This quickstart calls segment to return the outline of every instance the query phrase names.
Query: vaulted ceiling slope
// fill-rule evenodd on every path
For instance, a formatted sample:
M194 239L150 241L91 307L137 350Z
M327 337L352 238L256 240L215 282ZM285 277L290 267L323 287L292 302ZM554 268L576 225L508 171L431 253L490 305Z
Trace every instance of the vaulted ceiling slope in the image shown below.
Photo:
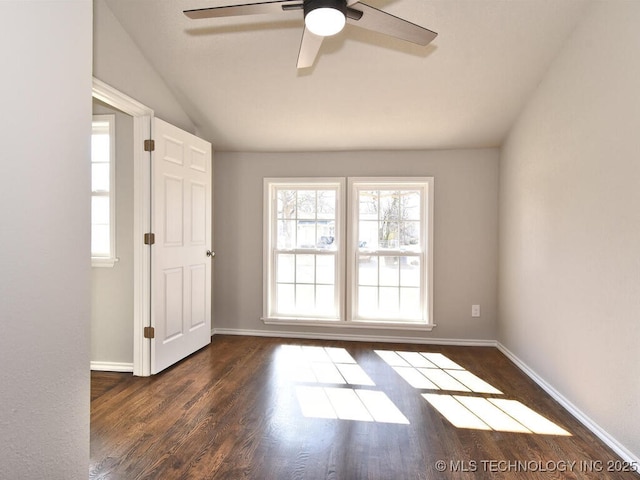
M313 68L297 71L296 64L303 26L302 14L288 18L266 14L251 16L192 20L183 15L183 10L243 3L230 0L107 0L107 5L176 96L201 133L220 151L306 151L470 148L499 146L522 108L584 12L589 0L368 0L364 3L438 32L438 36L429 46L421 47L350 25L340 35L326 38Z

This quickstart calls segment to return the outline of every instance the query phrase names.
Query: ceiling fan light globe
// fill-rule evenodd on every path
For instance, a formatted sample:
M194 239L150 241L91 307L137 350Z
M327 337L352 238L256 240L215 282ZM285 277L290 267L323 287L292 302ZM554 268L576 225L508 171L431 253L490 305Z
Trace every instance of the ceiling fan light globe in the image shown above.
M346 18L343 12L335 8L329 7L322 7L320 8L316 8L308 12L305 17L305 26L313 34L321 36L331 36L340 32L344 27L346 22Z

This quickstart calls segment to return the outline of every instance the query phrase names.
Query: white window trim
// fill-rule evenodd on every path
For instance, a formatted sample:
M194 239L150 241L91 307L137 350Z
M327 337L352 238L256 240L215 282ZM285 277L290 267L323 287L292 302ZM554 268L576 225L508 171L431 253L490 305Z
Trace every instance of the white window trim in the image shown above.
M344 316L344 298L345 284L344 251L345 239L343 235L345 228L343 210L345 183L345 179L341 177L324 177L320 178L298 177L291 177L287 178L264 178L263 185L264 196L263 209L263 321L284 324L288 322L310 325L325 323L333 325L339 323ZM277 316L273 313L273 297L275 290L275 275L270 275L274 267L276 234L274 230L277 201L274 196L277 188L283 186L289 188L302 189L306 187L314 189L325 187L336 188L336 241L339 247L335 253L336 258L335 295L336 308L339 318L313 317L297 318L293 316ZM327 252L310 249L295 249L300 253L322 254Z
M95 114L92 119L94 121L106 121L109 125L110 156L109 161L109 169L110 183L108 195L109 199L110 249L110 256L91 256L92 267L101 267L112 268L118 260L116 253L116 179L115 171L116 167L115 160L116 162L115 150L116 146L115 133L115 114ZM92 190L92 198L97 195Z
M347 314L346 323L370 327L430 330L436 325L433 321L433 229L434 177L349 177L348 182L350 202L347 225L352 226L357 224L359 220L359 205L357 201L359 189L376 188L385 187L403 189L419 189L423 192L421 216L422 235L424 239L422 252L418 255L422 258L425 267L421 284L421 292L423 320L418 321L404 320L400 321L357 318L357 261L359 252L357 228L350 228L348 232L347 267L347 276L349 280L347 286ZM390 252L400 256L408 254L399 250Z
M293 178L264 178L263 225L263 315L261 319L265 325L294 326L307 326L356 329L377 329L407 331L431 331L436 325L433 320L433 230L434 208L434 177L351 177ZM378 186L387 184L404 188L419 184L426 184L426 195L423 200L428 205L422 209L424 234L426 241L424 255L427 265L424 272L425 282L426 322L396 321L352 319L355 259L358 251L357 244L353 229L346 226L352 224L358 206L352 200L354 193L354 184L368 183ZM338 211L335 225L340 227L343 238L338 252L339 280L336 286L340 301L340 319L279 317L271 316L270 293L274 287L270 274L273 264L272 246L273 239L272 198L273 190L270 186L288 186L307 183L315 188L327 184L340 183ZM348 180L348 190L344 189Z

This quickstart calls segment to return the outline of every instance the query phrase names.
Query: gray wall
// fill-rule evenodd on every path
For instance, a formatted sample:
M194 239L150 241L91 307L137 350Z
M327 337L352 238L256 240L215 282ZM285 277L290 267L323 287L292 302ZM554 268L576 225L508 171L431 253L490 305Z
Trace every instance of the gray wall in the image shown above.
M191 133L195 133L195 127L174 96L157 72L146 59L103 0L94 0L93 74L97 78L122 92L141 103L153 109L156 116L178 127Z
M597 2L570 38L515 125L502 152L500 171L500 284L499 341L602 428L635 454L640 457L640 347L640 161L640 65L639 46L640 1Z
M91 119L91 33L92 9L89 1L58 0L45 2L0 1L0 28L3 40L0 45L3 73L0 77L0 143L3 147L0 165L0 323L2 327L0 347L0 478L26 480L87 478L89 459L89 393L90 240L89 236L90 174L89 170Z
M133 364L133 267L133 148L133 118L94 99L93 106L93 114L115 114L116 160L116 253L118 260L112 268L92 267L91 354L91 361L101 363Z
M496 338L497 297L497 229L498 151L491 149L480 150L391 152L307 153L235 153L217 152L215 158L214 203L214 242L216 251L214 275L214 328L265 331L312 332L388 336L477 340L491 340ZM287 176L377 176L397 176L418 175L435 177L434 276L434 319L437 326L431 333L381 330L344 330L300 327L265 326L260 319L262 312L262 231L263 178ZM471 318L471 304L481 304L482 318Z

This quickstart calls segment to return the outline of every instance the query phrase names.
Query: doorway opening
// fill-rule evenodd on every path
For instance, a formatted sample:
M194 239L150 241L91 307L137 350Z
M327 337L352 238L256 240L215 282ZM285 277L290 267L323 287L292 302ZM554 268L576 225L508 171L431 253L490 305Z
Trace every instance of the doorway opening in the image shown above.
M151 127L154 114L153 110L131 98L100 80L93 78L92 95L94 99L131 117L133 122L133 184L132 188L133 210L133 220L132 231L133 239L143 238L145 232L150 231L151 218L150 179L150 153L144 150L144 140L151 138ZM143 332L145 326L150 326L150 253L143 243L134 241L133 248L133 374L137 376L150 376L150 343L144 339Z

